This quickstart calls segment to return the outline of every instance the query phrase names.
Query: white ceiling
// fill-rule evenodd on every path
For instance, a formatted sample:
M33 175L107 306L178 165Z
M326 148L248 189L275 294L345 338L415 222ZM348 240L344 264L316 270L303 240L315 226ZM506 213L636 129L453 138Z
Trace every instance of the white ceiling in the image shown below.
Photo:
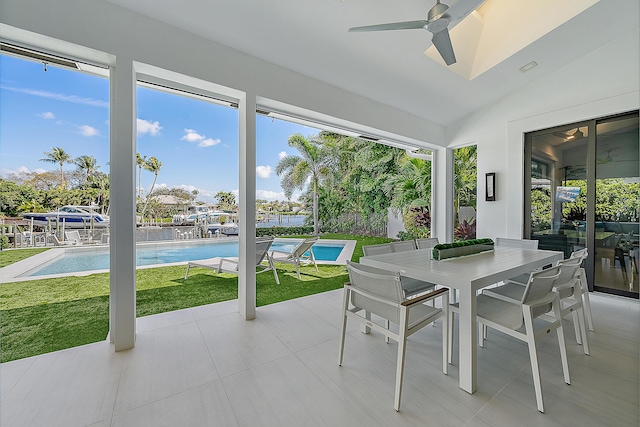
M470 81L452 72L422 53L431 46L430 33L421 30L391 31L368 33L347 33L349 27L382 23L425 19L427 11L435 4L434 0L182 0L108 0L110 2L278 65L446 126L596 49L639 27L638 0L601 0ZM512 32L508 37L516 38L544 24L545 15L552 21L554 9L545 9L540 16L517 14L510 17ZM512 7L516 1L530 6L532 0L491 0L491 8L500 8L501 3ZM539 65L526 73L519 72L519 68L535 59ZM571 0L591 4L595 0ZM554 1L534 0L548 5ZM462 41L454 41L454 49ZM522 21L513 26L513 19ZM462 45L457 51L464 52Z

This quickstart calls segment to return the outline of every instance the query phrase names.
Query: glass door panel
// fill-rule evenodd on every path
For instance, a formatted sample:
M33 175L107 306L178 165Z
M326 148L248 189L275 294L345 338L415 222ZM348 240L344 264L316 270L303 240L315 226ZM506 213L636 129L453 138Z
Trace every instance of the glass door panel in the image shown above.
M638 118L636 114L600 121L596 125L596 156L595 169L596 173L595 188L596 193L595 232L594 285L596 289L624 295L638 296L638 251L640 184Z
M587 152L588 126L578 126L570 129L556 129L538 133L531 138L531 157L530 161L531 173L529 238L538 240L540 249L563 251L567 258L573 251L587 246L587 228L586 224L587 202Z

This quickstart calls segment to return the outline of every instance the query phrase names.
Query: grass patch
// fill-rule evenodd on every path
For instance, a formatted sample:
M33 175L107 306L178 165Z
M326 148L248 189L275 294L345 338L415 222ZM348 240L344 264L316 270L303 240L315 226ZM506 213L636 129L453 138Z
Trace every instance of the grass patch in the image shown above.
M5 267L11 264L48 250L48 248L23 248L25 249L4 250L0 251L0 268Z
M2 352L0 361L4 362L104 340L108 332L109 322L109 273L0 284L0 323L2 334ZM170 266L158 268L136 270L137 312L138 317L230 300L237 298L237 276L229 274L216 274L209 269L192 268L188 279L184 280L185 266ZM271 272L256 275L257 288L256 295L257 306L262 306L340 288L349 279L345 266L320 265L318 273L313 266L301 267L301 279L297 279L294 265L276 263L280 282L277 286ZM367 237L339 234L326 234L321 238L334 239L347 239L358 241L351 260L356 261L362 256L362 245L382 243L393 239ZM22 249L13 251L3 251L0 255L1 261L11 263L38 253L43 249ZM8 257L4 256L13 252L24 252Z

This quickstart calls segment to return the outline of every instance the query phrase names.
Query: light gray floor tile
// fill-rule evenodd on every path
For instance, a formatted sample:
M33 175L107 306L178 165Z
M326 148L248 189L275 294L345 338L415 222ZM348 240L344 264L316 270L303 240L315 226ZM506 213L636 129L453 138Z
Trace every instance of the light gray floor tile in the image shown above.
M115 416L111 425L113 427L198 427L235 426L239 425L235 417L220 381L214 381L195 388L166 398Z
M3 400L0 422L2 426L83 426L111 417L122 368L122 355L114 352L112 346L105 342L47 354L39 356Z
M237 312L236 313L204 319L197 322L211 357L221 378L231 375L290 354L290 350L258 319L246 322Z
M124 365L114 409L114 414L118 414L218 379L218 376L197 324L194 322L150 331L137 335L135 348L122 353Z

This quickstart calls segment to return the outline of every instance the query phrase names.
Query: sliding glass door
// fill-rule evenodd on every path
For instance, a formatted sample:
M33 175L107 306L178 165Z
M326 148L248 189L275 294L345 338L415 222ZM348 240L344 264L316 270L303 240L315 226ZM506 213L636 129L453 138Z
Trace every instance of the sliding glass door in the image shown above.
M585 266L590 288L638 298L638 249L640 186L638 112L629 114L577 123L527 134L525 140L525 236L538 240L540 249L561 250L567 258L575 250L587 247L590 255Z

